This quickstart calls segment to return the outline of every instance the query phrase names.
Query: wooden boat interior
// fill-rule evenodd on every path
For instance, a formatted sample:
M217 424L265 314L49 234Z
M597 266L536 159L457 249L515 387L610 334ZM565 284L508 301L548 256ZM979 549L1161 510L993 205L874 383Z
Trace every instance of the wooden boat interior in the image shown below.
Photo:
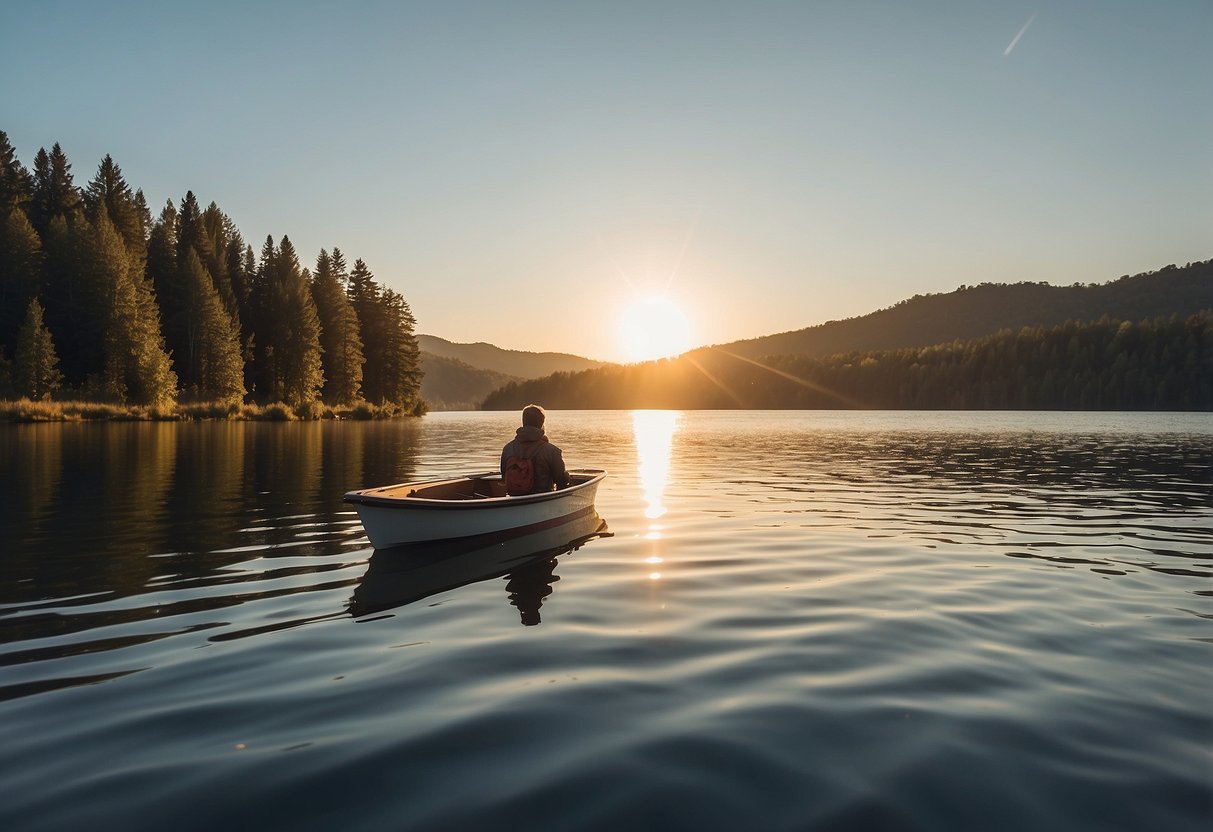
M413 498L452 501L506 497L505 483L499 473L489 473L483 475L462 477L426 482L406 483L361 491L361 495L388 498ZM582 484L602 472L597 469L577 469L570 471L570 485Z
M490 476L470 478L462 477L439 481L419 483L407 483L374 490L374 496L394 498L407 497L451 501L480 499L506 496L505 485L499 474Z

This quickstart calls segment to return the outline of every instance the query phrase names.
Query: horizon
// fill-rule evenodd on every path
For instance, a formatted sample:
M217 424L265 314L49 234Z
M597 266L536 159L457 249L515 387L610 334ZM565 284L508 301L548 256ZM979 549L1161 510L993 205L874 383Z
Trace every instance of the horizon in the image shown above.
M663 298L686 319L686 333L645 349L729 343L868 314L910 297L983 282L1097 283L1205 257L1213 206L1213 156L1203 139L1213 125L1206 84L1213 62L1202 42L1213 26L1213 6L1180 2L1161 11L1119 3L1090 8L1073 2L978 9L960 3L932 16L897 4L766 4L746 9L714 3L569 8L558 5L457 3L431 9L374 3L338 10L272 3L250 8L224 2L199 11L133 2L114 9L66 1L10 10L0 41L0 65L13 80L0 94L5 129L26 168L39 148L61 143L82 186L109 153L154 210L193 189L203 205L215 200L250 243L289 235L309 269L321 248L339 247L408 299L423 334L529 352L556 352L619 363L635 361L618 331L637 304ZM56 50L46 49L46 20L54 20ZM649 320L639 332L666 330Z
M809 324L792 329L746 337L727 342L708 342L694 344L687 352L725 346L742 341L761 340L768 337L784 335L836 323L844 323L893 309L901 303L920 297L951 294L973 289L982 284L962 284L953 289L929 293L921 293L849 318L837 318ZM643 363L653 359L623 360L609 360L555 350L525 350L485 341L457 341L429 332L418 331L418 336L435 338L457 346L471 346L484 345L505 351L540 354L560 354L610 364L626 364ZM1187 268L1197 263L1213 262L1213 257L1201 260L1187 261L1183 264L1163 264L1157 267L1133 274L1126 273L1107 280L1089 283L1083 286L1100 286L1110 284L1127 277L1156 273L1170 267ZM1075 284L1037 282L1055 288L1065 288ZM686 352L659 357L664 358L675 358L681 356ZM999 283L986 285L1007 286L1019 285L1012 283Z

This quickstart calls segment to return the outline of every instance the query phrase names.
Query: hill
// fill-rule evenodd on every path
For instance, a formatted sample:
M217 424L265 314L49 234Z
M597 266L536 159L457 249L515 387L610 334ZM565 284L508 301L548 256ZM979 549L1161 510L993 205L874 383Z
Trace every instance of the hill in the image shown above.
M424 375L421 386L421 395L432 411L475 410L491 391L514 381L521 381L519 377L474 367L458 359L446 357L423 351L421 355L421 365Z
M586 370L603 366L602 362L562 353L537 353L503 349L487 343L461 344L430 335L419 334L417 339L421 352L421 362L424 375L420 393L433 411L474 410L494 390L513 381L544 377L554 373Z
M438 357L455 359L474 368L491 371L525 379L542 377L557 372L574 372L601 366L605 363L569 354L549 352L530 352L504 349L487 343L455 343L435 336L419 334L416 339L421 350Z
M1017 331L1023 327L1054 326L1069 321L1095 321L1104 316L1120 320L1135 320L1175 314L1183 318L1213 306L1213 259L1180 267L1171 264L1157 271L1128 276L1103 284L1057 286L1041 283L998 284L984 283L974 286L962 286L951 293L918 295L885 309L859 317L717 346L732 353L751 358L779 355L821 357L839 353L927 346L996 334L1002 330Z

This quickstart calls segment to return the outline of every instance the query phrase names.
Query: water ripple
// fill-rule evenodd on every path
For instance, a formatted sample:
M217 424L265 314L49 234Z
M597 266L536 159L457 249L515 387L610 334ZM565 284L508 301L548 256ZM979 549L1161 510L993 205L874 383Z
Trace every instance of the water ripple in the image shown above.
M2 508L14 552L0 563L0 716L6 724L4 828L289 826L300 829L354 828L711 829L1202 829L1213 812L1209 765L1213 629L1213 485L1201 479L1213 456L1213 425L1205 414L588 414L552 414L552 432L570 461L611 469L597 506L614 534L528 551L470 545L438 551L373 552L340 494L355 486L486 467L512 429L514 414L441 414L405 425L235 426L44 430L27 446L0 435L0 463L33 485ZM73 499L75 483L103 462L108 483L95 506Z

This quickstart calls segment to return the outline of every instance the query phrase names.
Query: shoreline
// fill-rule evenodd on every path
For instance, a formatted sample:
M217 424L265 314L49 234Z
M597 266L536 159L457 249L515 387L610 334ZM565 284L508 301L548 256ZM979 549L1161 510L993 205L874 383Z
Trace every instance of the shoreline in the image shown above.
M422 416L428 409L423 401L410 410L395 404L377 405L365 402L335 408L316 401L295 407L280 401L266 404L211 402L180 404L167 408L126 405L82 400L44 401L18 400L0 400L0 423L42 423L96 421L175 421L276 421L280 422L334 420L368 421Z

